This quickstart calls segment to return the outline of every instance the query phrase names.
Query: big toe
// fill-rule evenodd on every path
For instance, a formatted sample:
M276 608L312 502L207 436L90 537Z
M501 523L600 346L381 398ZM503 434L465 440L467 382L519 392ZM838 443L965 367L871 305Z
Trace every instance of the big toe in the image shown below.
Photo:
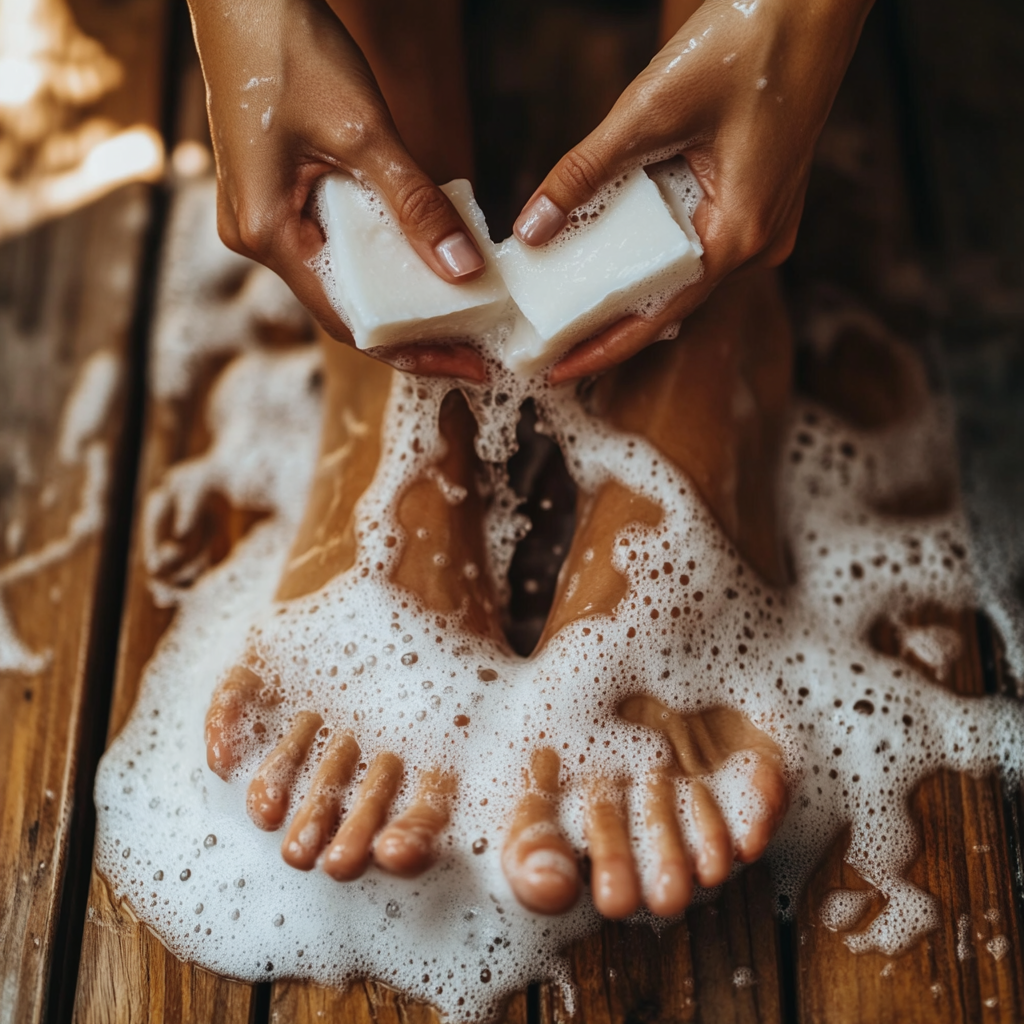
M564 842L556 841L548 845L535 845L526 850L514 850L502 860L506 876L518 901L529 910L544 914L558 914L569 910L579 898L581 883L576 860Z

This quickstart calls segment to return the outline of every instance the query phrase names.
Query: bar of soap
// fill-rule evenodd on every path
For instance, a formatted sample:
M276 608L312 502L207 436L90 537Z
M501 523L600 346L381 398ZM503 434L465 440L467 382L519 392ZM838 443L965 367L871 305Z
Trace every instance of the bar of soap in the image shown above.
M439 278L413 249L380 198L349 175L337 174L326 179L321 197L330 263L321 269L331 304L350 327L359 350L402 342L475 337L494 326L508 309L508 293L497 271L489 239L483 253L487 264L484 274L472 283L452 284ZM441 187L475 235L487 238L485 222L468 181L458 180Z
M697 276L703 250L689 220L684 195L672 190L666 181L665 192L642 170L631 171L599 214L569 225L553 242L536 248L526 246L513 236L495 248L499 270L510 294L530 326L519 324L505 342L504 362L517 372L530 373L555 360L578 342L590 337L655 296L678 287Z

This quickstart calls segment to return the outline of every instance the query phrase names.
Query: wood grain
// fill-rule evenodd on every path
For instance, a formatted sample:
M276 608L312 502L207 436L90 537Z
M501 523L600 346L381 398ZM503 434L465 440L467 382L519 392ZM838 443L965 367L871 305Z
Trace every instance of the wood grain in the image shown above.
M68 557L8 585L0 595L19 638L35 653L49 652L49 663L38 675L0 674L0 749L6 754L0 799L0 1020L21 1023L42 1019L75 805L79 754L84 732L93 724L92 707L102 696L103 681L94 678L95 628L116 629L116 610L103 607L111 582L104 574L104 549L111 539L104 530L82 540ZM104 348L121 359L122 381L128 368L130 333L149 207L148 190L137 185L0 248L0 444L8 453L19 447L34 470L31 480L8 474L0 484L0 523L9 545L0 557L0 569L62 535L79 503L82 468L62 466L55 453L61 408L76 375L90 355ZM116 474L122 449L123 393L108 417L103 436Z
M827 892L837 888L866 889L864 881L842 861L848 836L834 846L816 870L800 900L798 914L798 1000L801 1020L809 1024L854 1024L861 1021L951 1024L979 1021L1018 1022L1024 1008L1024 973L1021 969L1020 932L1006 841L1007 832L1001 786L996 778L977 779L946 772L923 781L912 796L911 807L920 829L920 852L908 874L909 880L940 899L942 925L902 956L891 959L880 954L852 955L843 944L843 936L825 928L816 912ZM951 683L958 693L980 695L985 692L973 613L918 615L919 623L955 626L964 638L964 652L954 668ZM881 908L876 900L862 925Z

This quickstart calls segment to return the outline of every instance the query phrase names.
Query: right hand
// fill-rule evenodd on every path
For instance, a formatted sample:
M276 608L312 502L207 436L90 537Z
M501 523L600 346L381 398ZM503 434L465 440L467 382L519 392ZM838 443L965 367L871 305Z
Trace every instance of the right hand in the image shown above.
M484 260L451 202L413 160L399 136L369 65L342 23L322 0L190 0L194 31L206 82L208 111L218 176L218 231L226 246L275 270L332 336L351 345L351 336L309 264L325 243L309 199L320 177L340 169L381 193L414 250L439 277L452 283L473 280L483 272ZM402 357L402 366L414 372L484 378L482 360L467 347L417 344L387 351L385 359Z

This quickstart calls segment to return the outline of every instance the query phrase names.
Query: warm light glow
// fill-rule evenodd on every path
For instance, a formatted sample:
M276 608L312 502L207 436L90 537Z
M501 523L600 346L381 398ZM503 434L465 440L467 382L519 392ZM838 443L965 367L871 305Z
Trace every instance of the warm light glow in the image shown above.
M155 179L163 170L162 139L148 126L124 127L99 116L83 117L83 110L123 83L124 69L97 41L80 32L64 0L0 0L0 239L77 208L130 181Z
M13 107L28 103L39 93L44 83L44 69L40 62L23 57L7 56L0 58L0 106Z

